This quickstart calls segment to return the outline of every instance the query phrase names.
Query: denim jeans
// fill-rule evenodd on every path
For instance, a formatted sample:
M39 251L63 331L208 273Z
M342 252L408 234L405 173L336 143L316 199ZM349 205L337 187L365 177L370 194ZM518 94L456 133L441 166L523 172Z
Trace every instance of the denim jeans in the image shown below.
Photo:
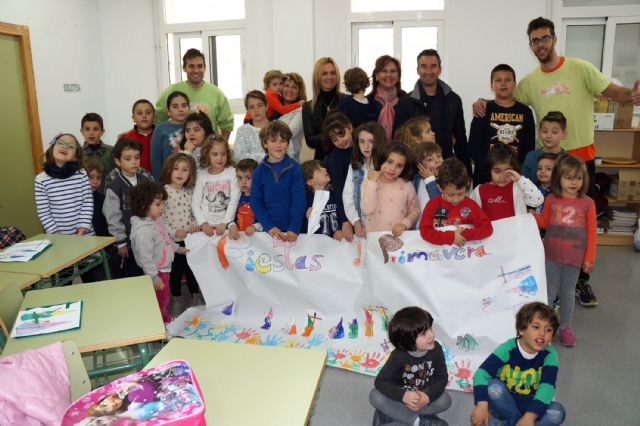
M524 414L518 408L512 395L503 382L493 377L488 386L489 402L489 407L491 414L500 419L506 421L508 426L514 426ZM538 418L534 425L541 426L551 426L561 424L565 418L565 411L563 406L557 402L551 402L546 412L542 418Z

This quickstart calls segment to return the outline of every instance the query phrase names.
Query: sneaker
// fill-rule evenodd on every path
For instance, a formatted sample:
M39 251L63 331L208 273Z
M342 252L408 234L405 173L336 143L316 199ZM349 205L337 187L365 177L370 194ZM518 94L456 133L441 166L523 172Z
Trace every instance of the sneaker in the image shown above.
M420 421L419 425L422 426L448 426L448 423L444 420L435 415L423 415L421 416L420 417Z
M578 279L576 286L575 292L579 302L582 306L589 307L594 307L598 305L597 300L590 285L587 280L582 279Z
M576 345L576 338L571 328L570 327L566 327L564 328L560 328L559 331L560 337L560 341L562 345L568 347L572 347Z
M373 421L372 422L372 426L380 426L388 424L394 421L393 420L393 419L380 411L376 409L374 413Z

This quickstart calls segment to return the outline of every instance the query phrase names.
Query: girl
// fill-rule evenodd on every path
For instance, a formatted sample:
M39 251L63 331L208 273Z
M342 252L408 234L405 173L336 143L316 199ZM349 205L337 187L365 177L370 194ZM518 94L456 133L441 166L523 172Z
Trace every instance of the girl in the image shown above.
M402 127L396 131L395 138L397 140L403 144L413 152L416 145L427 142L435 142L435 135L431 127L430 119L426 116L418 116L410 119L402 125Z
M92 223L93 215L93 199L90 182L85 172L81 171L83 167L83 151L78 141L72 134L62 133L55 136L45 154L44 171L35 177L35 193L37 213L39 218L46 233L72 234L83 235L94 235Z
M153 176L156 180L160 180L163 163L169 155L180 150L180 144L183 137L182 132L186 117L189 113L189 100L186 94L178 91L174 91L167 97L167 108L170 119L161 123L154 129L151 144L151 154L152 172Z
M146 275L151 276L157 299L164 323L168 324L172 319L168 312L169 294L169 275L175 251L185 254L186 249L179 247L176 243L171 241L167 231L158 219L162 216L164 209L164 202L167 198L167 192L160 183L151 181L143 181L133 188L131 194L131 207L133 216L131 218L131 244L136 262Z
M251 118L252 122L244 124L238 128L234 146L234 158L238 161L248 158L252 159L259 163L264 159L265 153L260 141L259 134L260 130L265 127L269 122L267 118L267 100L263 92L254 90L247 93L244 102L248 113Z
M337 64L333 58L327 57L322 57L316 61L313 71L313 97L311 102L304 103L302 113L305 140L308 146L315 150L314 159L323 160L326 154L322 141L322 126L328 111L336 107L337 101L345 95L340 93L340 73Z
M538 188L527 178L519 174L520 168L516 154L513 149L504 144L496 144L490 151L485 160L485 175L490 179L490 183L484 183L476 187L470 196L484 211L492 221L527 213L527 206L535 208L544 203L544 197Z
M378 120L385 130L386 138L391 140L395 115L395 106L402 95L407 94L401 88L401 64L399 60L388 55L383 55L376 60L374 69L371 76L372 82L372 91L367 97L370 102L378 102L382 108L379 115Z
M367 232L386 231L391 230L394 236L398 237L406 230L411 228L417 220L420 214L418 206L416 193L411 182L413 176L411 156L409 151L403 144L391 144L387 148L379 171L369 171L367 178L362 185L361 211L365 216L365 224Z
M165 186L168 196L161 222L169 232L169 238L181 247L185 246L184 239L188 233L195 233L199 230L191 209L193 190L196 179L196 165L192 157L185 153L178 153L170 156L165 163L162 172L162 182ZM187 262L186 255L176 253L169 278L171 294L174 298L171 314L175 317L180 314L181 280L184 274L187 280L187 286L192 299L192 305L199 305L204 303L197 281ZM203 113L198 115L206 117Z
M193 157L195 164L199 164L201 149L204 142L208 137L214 134L212 124L209 118L206 114L200 112L196 112L188 115L185 120L183 130L184 137L180 144L180 149Z
M447 424L435 415L446 410L451 406L451 398L445 390L448 379L448 374L442 347L435 339L433 328L433 319L430 313L416 306L402 308L396 313L388 324L389 340L395 348L373 382L375 387L370 393L370 403L376 408L373 423L375 425L397 422L409 425L427 424L434 425Z
M379 169L378 154L386 144L386 138L384 128L376 123L371 122L360 125L353 133L354 139L357 143L354 143L350 165L345 182L342 199L346 216L355 231L355 235L361 238L366 238L366 230L364 224L365 219L360 206L362 182L366 179L369 171ZM350 241L351 237L345 233L345 238Z
M559 331L561 344L565 346L573 346L577 343L571 325L575 301L575 287L581 268L587 274L593 271L596 247L596 213L594 201L586 195L588 187L588 175L583 161L571 155L562 155L556 161L552 174L550 188L551 193L546 198L543 213L534 215L539 227L546 230L545 237L543 242L545 250L548 300L550 307L558 295L560 302L560 327Z
M228 143L221 137L217 136L208 139L203 146L200 161L201 170L198 171L191 206L197 223L202 231L210 236L214 234L221 235L225 232L227 225L234 220L237 206L240 198L240 190L237 180L235 169L231 166L232 162L230 149Z
M280 117L279 120L287 124L291 130L292 134L287 153L292 159L299 161L302 144L302 140L304 135L303 131L302 114L302 105L296 109ZM283 89L282 96L283 104L288 104L300 102L301 104L307 99L306 94L306 89L304 81L300 75L296 73L288 73L283 75Z

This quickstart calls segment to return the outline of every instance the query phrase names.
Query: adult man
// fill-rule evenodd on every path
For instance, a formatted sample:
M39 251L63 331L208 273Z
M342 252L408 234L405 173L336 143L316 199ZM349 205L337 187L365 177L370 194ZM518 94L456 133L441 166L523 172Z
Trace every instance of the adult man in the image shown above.
M169 94L175 91L184 92L188 97L192 111L199 111L208 115L212 122L215 132L228 140L230 134L233 129L234 122L228 100L222 91L216 86L203 80L206 68L204 55L198 50L194 48L187 50L183 58L183 70L187 76L187 80L173 84L163 91L156 104L156 123L168 119L166 102Z
M527 31L530 48L541 65L529 73L520 81L515 92L515 99L534 108L538 124L549 111L561 111L567 119L567 136L561 147L571 154L584 160L587 166L590 188L589 195L593 196L593 185L595 181L595 155L593 113L593 97L602 94L621 103L633 101L635 105L640 105L640 92L638 88L640 81L636 80L633 89L622 87L613 83L589 62L576 58L559 56L555 49L557 39L553 22L540 16L529 23ZM576 287L576 293L582 306L597 306L597 301L588 282L588 274L582 273ZM474 115L484 117L486 101L479 100L474 103Z
M414 87L413 91L402 96L395 107L394 132L405 122L410 118L421 115L429 116L432 128L435 133L437 143L441 146L443 157L447 158L454 155L464 163L471 173L470 163L467 153L467 139L461 99L446 83L439 79L442 71L441 60L437 51L432 48L421 51L417 58L417 71L419 78Z

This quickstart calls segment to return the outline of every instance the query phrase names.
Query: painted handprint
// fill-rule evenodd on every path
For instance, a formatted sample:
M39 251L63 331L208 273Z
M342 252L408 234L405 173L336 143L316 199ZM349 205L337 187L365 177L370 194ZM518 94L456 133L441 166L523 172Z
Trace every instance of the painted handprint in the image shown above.
M252 336L256 334L256 330L249 328L244 328L240 333L234 332L234 334L237 338L236 342L240 342L241 340L245 340Z
M351 360L355 363L360 363L361 360L364 354L365 353L361 350L356 350L358 351L351 352L350 356Z
M281 345L284 341L285 340L281 337L274 335L269 334L266 338L262 343L265 346L277 346Z
M318 346L328 339L323 334L319 333L314 333L314 334L310 340L309 338L308 344L308 348L312 348Z
M289 348L297 348L295 349L305 348L306 346L302 343L294 339L290 339L286 341L285 341L283 345L284 347Z
M359 362L359 364L368 370L369 369L374 369L380 365L382 358L382 357L378 352L374 352L373 354L368 353L366 354L366 358L364 362Z
M473 374L469 368L471 365L471 359L464 359L466 360L455 361L454 365L457 371L450 373L458 379L455 380L462 390L468 392L472 391L472 385L469 380Z

